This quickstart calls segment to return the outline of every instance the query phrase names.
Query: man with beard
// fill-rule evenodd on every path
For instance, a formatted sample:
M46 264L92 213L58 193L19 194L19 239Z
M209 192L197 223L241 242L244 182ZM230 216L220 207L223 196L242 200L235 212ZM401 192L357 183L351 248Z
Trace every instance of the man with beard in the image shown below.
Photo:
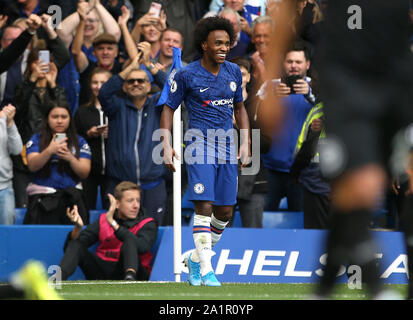
M302 211L302 191L300 187L289 173L293 160L298 137L308 113L316 102L310 86L311 79L306 75L310 67L310 62L306 48L301 42L295 42L287 51L283 61L283 74L281 79L275 79L264 83L259 90L257 94L262 101L266 97L268 90L274 90L276 96L279 97L283 110L284 116L282 126L273 133L272 145L270 151L262 155L263 164L267 169L267 178L269 190L271 190L267 195L265 207L265 211L274 211L278 210L280 201L283 197L287 197L288 211ZM259 119L263 118L259 111Z

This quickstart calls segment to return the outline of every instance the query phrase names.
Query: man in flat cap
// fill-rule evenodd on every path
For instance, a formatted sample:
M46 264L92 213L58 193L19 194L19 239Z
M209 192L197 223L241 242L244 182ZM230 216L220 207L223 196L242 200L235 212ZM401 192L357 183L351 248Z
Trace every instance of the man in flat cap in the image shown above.
M79 52L74 53L76 66L80 74L80 83L81 87L79 99L79 106L90 101L91 93L89 82L92 71L97 67L101 67L115 74L119 73L122 69L122 65L116 60L118 53L118 42L112 34L104 33L94 39L93 44L93 52L97 59L96 63L86 57L82 50L77 51ZM72 51L73 53L73 46Z

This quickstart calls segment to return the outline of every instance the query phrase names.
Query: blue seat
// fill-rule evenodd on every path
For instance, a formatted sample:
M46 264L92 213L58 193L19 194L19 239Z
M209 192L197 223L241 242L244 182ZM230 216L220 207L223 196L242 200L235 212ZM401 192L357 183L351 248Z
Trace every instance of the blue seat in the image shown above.
M94 222L99 219L99 216L107 210L90 210L89 213L89 224L93 223Z
M22 225L24 220L25 215L27 211L27 208L15 208L15 218L14 225Z
M277 211L264 211L263 216L263 228L272 228L295 229L301 229L304 227L303 212L299 212Z

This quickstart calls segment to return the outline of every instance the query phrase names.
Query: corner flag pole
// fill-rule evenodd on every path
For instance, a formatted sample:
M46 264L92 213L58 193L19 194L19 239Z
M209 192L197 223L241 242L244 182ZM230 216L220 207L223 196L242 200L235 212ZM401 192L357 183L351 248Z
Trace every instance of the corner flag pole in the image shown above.
M181 160L183 156L181 150L182 143L181 132L181 105L174 111L173 122L173 148L178 155L179 159L175 158L173 159L175 168L176 170L173 174L173 227L174 249L174 266L175 282L180 282L181 270L181 248L182 250L181 241L181 221L182 217L181 198Z

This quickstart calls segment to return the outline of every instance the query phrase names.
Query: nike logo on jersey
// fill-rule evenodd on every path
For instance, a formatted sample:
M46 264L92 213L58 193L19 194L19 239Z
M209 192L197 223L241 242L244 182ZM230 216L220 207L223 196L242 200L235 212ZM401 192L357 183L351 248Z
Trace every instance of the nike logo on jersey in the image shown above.
M209 87L207 88L201 89L199 90L201 93L204 92L209 89Z

